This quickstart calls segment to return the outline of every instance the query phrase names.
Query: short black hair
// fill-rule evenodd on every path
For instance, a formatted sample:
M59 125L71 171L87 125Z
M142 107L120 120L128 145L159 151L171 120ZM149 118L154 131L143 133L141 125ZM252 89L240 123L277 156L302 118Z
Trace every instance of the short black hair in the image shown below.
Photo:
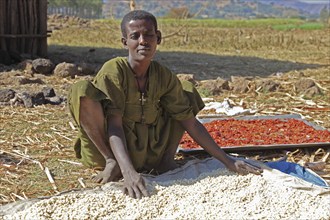
M131 21L134 20L149 20L153 22L155 29L155 31L159 29L158 28L156 17L152 14L146 11L142 10L135 10L131 11L124 16L121 22L121 27L122 37L126 38L127 37L126 28L126 24Z

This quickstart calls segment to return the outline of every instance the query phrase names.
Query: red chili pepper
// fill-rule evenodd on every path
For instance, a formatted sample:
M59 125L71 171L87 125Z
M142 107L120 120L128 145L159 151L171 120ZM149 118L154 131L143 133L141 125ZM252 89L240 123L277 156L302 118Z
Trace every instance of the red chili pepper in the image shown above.
M225 120L217 120L204 124L211 136L219 146L223 147L236 146L272 145L281 144L290 144L313 143L330 143L330 131L326 130L317 130L303 122L302 120L292 119L265 119L245 120L227 119ZM184 149L189 149L200 148L198 144L186 133L185 133L179 145Z

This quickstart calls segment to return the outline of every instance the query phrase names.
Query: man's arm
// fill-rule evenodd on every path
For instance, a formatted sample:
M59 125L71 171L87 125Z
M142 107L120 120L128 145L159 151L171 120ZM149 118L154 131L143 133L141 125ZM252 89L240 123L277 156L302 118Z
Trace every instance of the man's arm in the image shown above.
M108 120L108 134L110 146L115 158L118 163L124 179L124 192L130 196L134 198L140 198L143 196L148 196L148 192L147 192L143 178L136 171L132 163L127 150L125 136L122 124L122 117L113 115L108 117L107 122Z
M242 161L232 159L219 147L210 135L206 129L203 124L200 123L195 117L185 120L179 121L181 125L197 143L207 151L211 155L222 162L227 168L240 174L245 174L249 173L260 174L261 170Z

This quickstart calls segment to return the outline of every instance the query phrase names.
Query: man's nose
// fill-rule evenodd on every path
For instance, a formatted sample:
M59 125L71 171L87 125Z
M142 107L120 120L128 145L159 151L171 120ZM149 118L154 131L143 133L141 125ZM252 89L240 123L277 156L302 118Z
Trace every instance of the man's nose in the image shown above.
M139 41L140 45L146 45L147 44L146 37L142 35L140 35Z

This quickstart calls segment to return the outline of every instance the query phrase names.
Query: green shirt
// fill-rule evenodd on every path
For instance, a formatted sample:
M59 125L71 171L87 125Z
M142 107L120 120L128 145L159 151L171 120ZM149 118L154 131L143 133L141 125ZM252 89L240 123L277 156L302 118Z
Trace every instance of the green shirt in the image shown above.
M141 102L141 93L139 92L135 77L125 57L119 57L106 62L95 78L93 84L106 95L106 100L103 104L105 115L119 115L123 117L123 124L128 150L135 168L150 167L157 165L171 138L175 138L175 132L183 130L178 126L172 126L173 120L183 120L194 117L193 108L188 97L185 93L179 80L170 70L155 61L152 61L148 70L149 79L146 88L146 98L142 107ZM145 123L141 123L141 116L145 115Z

